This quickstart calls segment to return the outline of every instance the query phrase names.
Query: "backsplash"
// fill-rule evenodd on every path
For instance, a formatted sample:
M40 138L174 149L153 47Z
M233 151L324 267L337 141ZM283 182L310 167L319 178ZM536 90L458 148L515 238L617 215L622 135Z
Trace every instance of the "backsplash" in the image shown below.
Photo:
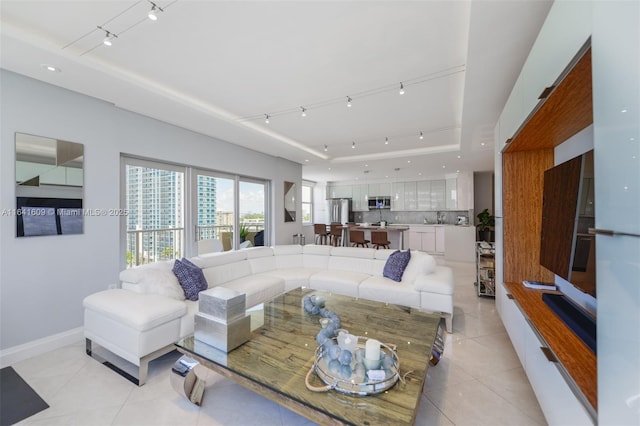
M463 216L467 218L466 223L473 224L473 210L454 210L432 211L393 211L386 209L381 209L365 212L354 212L354 221L357 223L376 223L381 221L385 221L389 224L422 224L426 222L430 224L435 224L440 223L453 225L457 224L458 216ZM441 222L438 221L438 214L441 218Z

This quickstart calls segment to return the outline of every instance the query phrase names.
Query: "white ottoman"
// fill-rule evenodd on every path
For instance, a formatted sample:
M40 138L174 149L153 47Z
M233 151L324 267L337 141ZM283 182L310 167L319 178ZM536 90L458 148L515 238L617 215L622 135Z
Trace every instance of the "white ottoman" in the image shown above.
M188 312L185 302L162 296L151 294L142 294L122 289L110 289L87 296L83 301L84 311L84 330L87 354L93 357L91 345L93 341L106 349L139 367L138 379L116 367L109 365L113 370L140 386L145 383L148 370L148 362L172 350L174 342L180 338L180 318Z

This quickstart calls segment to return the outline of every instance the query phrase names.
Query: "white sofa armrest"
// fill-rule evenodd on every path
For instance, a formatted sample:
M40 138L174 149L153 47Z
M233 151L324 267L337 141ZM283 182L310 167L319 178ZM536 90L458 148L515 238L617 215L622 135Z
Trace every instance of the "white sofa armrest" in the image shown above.
M429 274L419 274L414 282L414 287L417 291L441 294L449 295L453 295L454 287L453 272L451 268L443 266L436 266L433 272Z

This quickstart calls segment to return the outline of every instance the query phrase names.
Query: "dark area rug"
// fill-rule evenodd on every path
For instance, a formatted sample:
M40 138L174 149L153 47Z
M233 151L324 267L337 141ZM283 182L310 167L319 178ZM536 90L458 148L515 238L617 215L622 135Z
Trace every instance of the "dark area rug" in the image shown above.
M0 370L0 425L2 426L14 424L43 410L50 407L17 373L12 367L5 367Z

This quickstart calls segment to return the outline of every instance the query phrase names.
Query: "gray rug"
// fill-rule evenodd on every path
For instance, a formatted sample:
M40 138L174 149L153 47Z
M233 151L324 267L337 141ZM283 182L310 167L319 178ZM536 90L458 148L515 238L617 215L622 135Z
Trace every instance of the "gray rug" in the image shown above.
M0 426L12 425L49 407L49 406L17 373L12 367L5 367L0 370Z

